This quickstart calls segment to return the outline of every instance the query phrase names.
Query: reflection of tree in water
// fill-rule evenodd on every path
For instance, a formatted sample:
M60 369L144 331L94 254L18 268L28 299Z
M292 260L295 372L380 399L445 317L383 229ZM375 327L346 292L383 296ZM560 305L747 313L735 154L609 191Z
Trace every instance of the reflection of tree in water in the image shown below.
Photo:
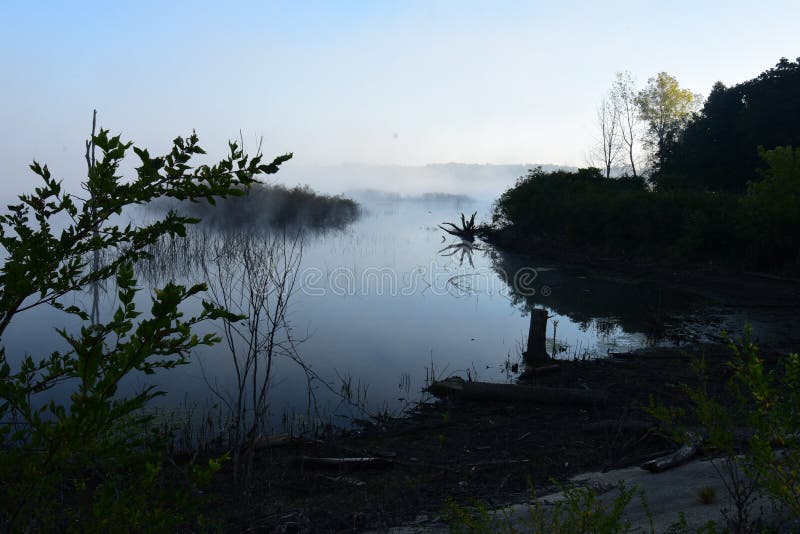
M597 337L604 342L609 342L622 333L618 318L614 317L598 317L579 324L579 329L584 332L592 331L592 332L596 333Z
M361 211L359 205L349 198L320 194L307 186L289 188L279 184L256 183L249 187L246 195L229 197L217 200L214 206L205 201L195 202L182 202L169 199L155 203L150 207L157 210L173 209L183 214L202 219L205 224L225 229L235 228L256 227L260 228L290 226L321 230L335 228L344 228L359 218Z
M476 281L478 286L481 284L480 274L474 271L464 272L459 268L465 267L464 262L467 261L469 268L474 269L474 255L476 251L483 251L485 249L472 241L465 239L461 239L458 241L450 244L436 252L443 257L450 257L457 260L457 266L459 269L446 280L446 287L449 292L455 296L467 296L472 295L480 291L480 287L476 287Z
M474 268L473 256L475 251L483 250L480 246L471 241L461 239L459 242L451 244L438 251L439 254L445 257L454 257L458 255L459 266L462 266L466 257L470 266Z
M536 307L545 307L560 315L568 317L586 331L593 329L601 336L613 337L625 332L636 332L643 333L656 340L665 335L667 316L686 313L692 304L691 298L673 291L575 273L567 269L534 269L529 266L535 261L532 257L491 250L492 267L509 288L509 296L513 304L526 311Z

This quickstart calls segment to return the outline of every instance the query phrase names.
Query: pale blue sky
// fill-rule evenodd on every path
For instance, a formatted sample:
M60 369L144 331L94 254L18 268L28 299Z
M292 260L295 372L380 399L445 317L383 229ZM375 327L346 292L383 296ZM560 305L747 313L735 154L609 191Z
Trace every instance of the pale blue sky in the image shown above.
M295 151L297 164L337 164L342 162L417 164L437 162L504 163L542 162L583 165L594 134L595 110L617 71L630 70L641 85L658 71L667 71L695 92L706 94L716 80L731 84L752 78L784 57L800 56L800 2L501 2L392 2L171 2L167 1L41 2L1 0L0 5L0 104L2 183L12 188L27 174L26 165L35 156L66 176L82 171L82 152L92 108L98 108L101 124L142 145L164 150L174 136L196 129L205 147L215 154L242 129L249 140L263 134L267 154Z

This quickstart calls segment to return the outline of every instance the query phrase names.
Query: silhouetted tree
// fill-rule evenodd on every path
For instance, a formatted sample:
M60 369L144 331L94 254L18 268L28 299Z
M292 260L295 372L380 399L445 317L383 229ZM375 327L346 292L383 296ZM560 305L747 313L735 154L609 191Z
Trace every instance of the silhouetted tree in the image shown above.
M791 62L784 58L775 67L764 72L754 79L729 87L717 82L700 112L691 119L683 134L665 160L662 171L667 174L684 176L684 185L715 190L744 191L748 182L760 176L754 171L764 164L759 157L758 146L769 150L781 146L800 146L800 62Z

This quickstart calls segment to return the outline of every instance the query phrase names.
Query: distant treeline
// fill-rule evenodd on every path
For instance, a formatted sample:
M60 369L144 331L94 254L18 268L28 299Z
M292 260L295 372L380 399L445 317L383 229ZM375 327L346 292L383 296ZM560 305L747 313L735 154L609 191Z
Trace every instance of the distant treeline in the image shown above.
M377 202L398 202L402 201L415 202L450 203L468 203L475 202L473 198L467 195L442 192L429 192L416 195L406 195L396 192L369 189L352 191L351 196L368 201Z
M783 59L776 66L756 78L730 88L716 84L703 109L692 118L673 144L665 145L664 165L647 178L635 177L607 178L594 167L573 172L532 170L495 202L494 226L504 245L530 252L561 245L622 258L643 257L697 262L720 261L739 268L797 274L800 270L800 124L800 64Z
M259 183L250 186L245 195L219 200L212 206L206 202L161 203L161 207L177 209L183 214L199 218L205 223L217 226L229 227L256 226L284 226L299 225L319 229L344 227L357 219L360 212L359 205L353 200L339 195L335 196L320 194L306 186L287 187L279 184L273 185Z

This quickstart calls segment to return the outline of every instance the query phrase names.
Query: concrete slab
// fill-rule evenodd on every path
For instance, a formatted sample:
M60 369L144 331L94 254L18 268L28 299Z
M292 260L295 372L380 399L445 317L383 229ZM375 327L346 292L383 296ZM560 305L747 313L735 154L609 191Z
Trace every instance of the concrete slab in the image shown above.
M679 522L682 511L688 530L678 532L694 532L711 521L715 522L719 532L725 527L726 521L722 511L728 508L731 516L735 518L735 508L723 481L723 459L710 460L697 460L676 468L660 473L651 473L638 467L634 467L606 472L585 473L571 479L575 485L595 489L599 501L609 507L620 493L620 482L628 489L635 488L646 495L646 506L638 495L634 496L625 510L624 518L631 524L630 532L649 533L659 533L670 532L670 528ZM532 532L529 503L508 506L493 512L495 524L487 530L501 532ZM751 519L755 519L762 515L767 524L778 527L780 532L800 532L800 523L791 521L775 510L771 502L763 497L756 497L751 507ZM398 534L407 534L419 532L445 532L449 529L439 521L434 520L396 528L389 531ZM537 498L545 513L565 498L563 491ZM708 504L702 503L699 498L700 489L709 487L714 494L714 500Z

